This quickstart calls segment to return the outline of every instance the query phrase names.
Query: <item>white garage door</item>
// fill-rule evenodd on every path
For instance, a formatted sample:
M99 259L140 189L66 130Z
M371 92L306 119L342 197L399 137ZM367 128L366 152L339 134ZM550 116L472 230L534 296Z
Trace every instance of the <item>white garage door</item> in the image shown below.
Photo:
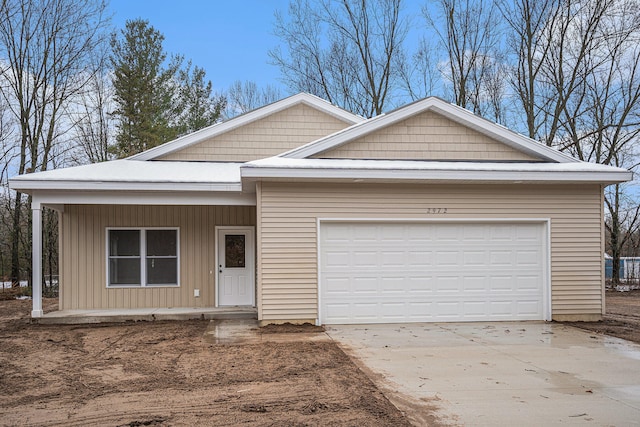
M544 319L545 277L545 226L541 223L414 223L322 222L320 228L320 319L323 324L467 321L530 320Z

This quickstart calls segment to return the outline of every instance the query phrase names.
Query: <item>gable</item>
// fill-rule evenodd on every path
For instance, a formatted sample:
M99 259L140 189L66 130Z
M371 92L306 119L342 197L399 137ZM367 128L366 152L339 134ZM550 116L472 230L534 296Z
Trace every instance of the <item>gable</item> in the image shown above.
M469 127L464 126L450 119L432 111L426 111L382 128L338 147L313 155L312 158L351 159L364 159L379 160L383 159L404 160L470 161L538 161L542 160L493 139Z
M188 161L217 161L244 162L277 155L333 133L343 129L352 124L303 103L299 103L288 108L219 135L214 136L201 142L157 158L157 160Z

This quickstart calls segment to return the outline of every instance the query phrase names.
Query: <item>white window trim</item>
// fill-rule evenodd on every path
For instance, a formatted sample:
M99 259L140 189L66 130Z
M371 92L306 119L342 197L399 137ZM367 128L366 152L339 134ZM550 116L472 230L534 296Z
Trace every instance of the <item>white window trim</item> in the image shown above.
M180 227L107 227L105 230L105 252L106 262L105 266L106 286L109 289L116 289L167 288L173 288L180 287L180 267L181 263L180 252ZM141 270L140 274L141 284L113 285L110 284L110 274L109 263L110 259L109 234L111 230L115 231L124 230L133 230L140 231L140 266ZM146 284L147 280L146 262L147 258L146 249L146 232L149 230L176 230L176 252L177 284Z

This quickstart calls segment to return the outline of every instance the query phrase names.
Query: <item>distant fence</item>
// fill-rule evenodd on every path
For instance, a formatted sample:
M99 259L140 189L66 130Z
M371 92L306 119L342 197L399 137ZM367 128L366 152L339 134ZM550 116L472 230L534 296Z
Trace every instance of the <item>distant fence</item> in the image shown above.
M619 275L620 281L624 282L639 283L640 281L640 257L621 257L620 262ZM613 278L613 259L605 259L605 277L608 281Z
M11 281L4 280L0 280L0 292L5 292L11 295L21 295L32 296L32 286L27 280L21 280L17 289L13 288ZM44 297L51 298L57 298L59 295L59 275L44 275L43 280L42 293Z
M59 275L45 275L44 279L43 288L43 296L49 298L57 298L59 295Z

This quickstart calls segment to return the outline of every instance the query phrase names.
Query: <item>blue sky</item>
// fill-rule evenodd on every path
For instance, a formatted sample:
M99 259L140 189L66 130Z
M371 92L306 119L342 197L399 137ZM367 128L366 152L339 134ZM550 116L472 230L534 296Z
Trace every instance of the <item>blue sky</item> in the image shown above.
M253 80L261 87L268 84L281 85L278 81L279 71L276 67L268 64L268 50L277 45L278 41L272 34L275 9L286 13L289 0L224 0L220 1L206 0L110 0L113 25L118 29L123 28L126 20L140 18L146 19L165 36L164 48L169 53L183 54L186 59L192 59L193 63L205 69L216 91L225 90L236 80Z
M181 54L206 70L208 79L212 81L215 91L225 90L236 80L252 80L261 88L269 84L278 86L287 92L279 81L279 69L269 63L268 51L278 45L278 39L273 34L274 14L277 9L286 15L290 0L110 0L110 10L113 16L112 24L119 29L124 27L126 20L140 18L145 19L165 36L164 48L169 53ZM421 8L427 0L407 0L404 7L416 28L421 28L423 22ZM410 32L407 42L408 46L416 45L417 36Z

